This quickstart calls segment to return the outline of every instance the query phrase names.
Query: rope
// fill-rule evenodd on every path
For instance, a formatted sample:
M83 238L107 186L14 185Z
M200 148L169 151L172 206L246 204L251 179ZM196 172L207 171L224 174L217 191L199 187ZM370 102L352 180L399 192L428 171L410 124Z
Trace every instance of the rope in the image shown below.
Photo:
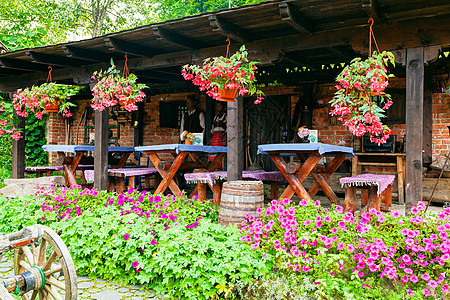
M373 30L373 26L374 22L373 18L369 18L368 23L370 23L369 32L369 56L373 55L372 54L371 47L372 37L373 39L377 49L377 52L380 53L380 51L377 43L376 40Z
M50 82L52 82L51 74L52 70L52 67L50 66L48 66L49 71L47 79L47 83Z
M123 73L123 77L127 78L129 74L129 70L127 64L127 54L125 54L125 60Z
M227 47L226 58L229 58L230 56L230 46L231 42L228 36L226 40L228 42Z

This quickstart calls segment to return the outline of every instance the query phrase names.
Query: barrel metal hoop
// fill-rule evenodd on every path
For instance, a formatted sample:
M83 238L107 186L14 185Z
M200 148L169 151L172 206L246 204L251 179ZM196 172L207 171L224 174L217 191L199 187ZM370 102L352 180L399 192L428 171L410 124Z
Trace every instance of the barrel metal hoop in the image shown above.
M42 280L42 284L40 288L39 289L39 290L43 290L45 286L45 275L42 269L41 268L41 267L34 265L35 266L31 266L37 269L41 275Z

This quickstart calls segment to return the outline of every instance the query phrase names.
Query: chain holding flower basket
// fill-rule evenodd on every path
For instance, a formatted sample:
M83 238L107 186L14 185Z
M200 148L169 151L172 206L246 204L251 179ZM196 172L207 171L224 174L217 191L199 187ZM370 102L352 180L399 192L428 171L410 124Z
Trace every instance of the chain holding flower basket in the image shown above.
M120 75L120 71L116 69L113 61L111 58L111 67L109 67L107 71L101 71L95 72L91 78L98 81L93 88L93 97L91 106L94 110L103 111L105 108L114 106L118 104L124 109L130 112L138 109L136 103L144 101L145 94L142 90L149 87L145 84L137 83L137 76L133 74L128 74L127 61L127 56L125 60L124 72L123 76Z
M386 142L387 139L392 132L390 128L382 123L381 118L385 117L385 112L393 103L390 95L383 92L388 85L388 79L395 76L387 73L387 67L389 63L395 66L394 56L391 52L385 51L380 53L377 45L378 52L374 51L372 55L365 60L358 58L353 59L350 64L345 67L336 79L337 83L336 87L337 91L333 99L329 101L333 108L329 114L338 116L338 120L342 121L343 125L347 126L351 133L356 136L370 135L371 142L377 143L379 145ZM372 36L375 40L372 29L373 20L369 19L371 23L369 37L369 53L371 53L371 42Z
M258 104L263 100L264 93L257 89L255 76L256 66L259 62L253 61L249 61L247 57L248 53L244 45L237 52L230 57L214 57L205 59L202 66L192 65L185 65L182 69L182 74L185 80L192 80L193 84L199 87L200 91L206 91L207 95L216 100L225 101L233 101L238 94L243 96L248 94L250 96L256 94L257 98L253 103ZM229 54L229 43L226 50Z

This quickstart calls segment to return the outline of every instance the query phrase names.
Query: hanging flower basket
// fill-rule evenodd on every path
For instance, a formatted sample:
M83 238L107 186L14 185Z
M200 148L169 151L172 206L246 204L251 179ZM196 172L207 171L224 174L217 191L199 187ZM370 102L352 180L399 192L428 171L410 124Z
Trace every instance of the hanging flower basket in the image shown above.
M45 111L48 113L58 113L59 111L59 100L57 100L57 104L55 104L49 101L45 102L44 107Z
M346 66L336 79L337 83L336 87L337 91L333 99L329 101L332 107L330 115L338 116L338 120L349 129L352 134L356 136L362 136L369 133L372 142L380 144L385 143L390 134L392 133L390 128L382 123L381 119L385 117L385 112L393 103L390 95L385 93L385 89L388 85L388 79L395 76L387 73L387 67L390 63L395 66L394 55L390 52L385 51L381 53L374 52L372 56L364 60L357 58L351 61L350 65Z
M227 101L233 101L237 94L243 96L248 95L250 96L256 94L255 104L260 103L263 99L264 93L257 89L255 73L258 62L248 60L247 56L248 54L244 45L237 52L230 57L214 57L205 59L202 66L192 65L185 65L182 69L182 74L185 80L192 80L193 84L199 87L200 91L206 91L207 95L216 100ZM224 94L227 90L236 90L234 97Z
M113 60L111 60L111 67L106 71L94 72L92 79L97 80L96 84L93 88L93 98L91 106L94 110L103 111L105 108L114 106L118 104L124 109L130 112L138 109L136 103L144 101L145 94L142 90L149 87L144 84L137 83L137 76L133 74L129 74L128 76L121 76L120 71L116 69Z
M222 101L231 102L235 102L235 99L237 95L238 90L236 88L232 89L225 88L218 91L220 95L220 97L218 100Z

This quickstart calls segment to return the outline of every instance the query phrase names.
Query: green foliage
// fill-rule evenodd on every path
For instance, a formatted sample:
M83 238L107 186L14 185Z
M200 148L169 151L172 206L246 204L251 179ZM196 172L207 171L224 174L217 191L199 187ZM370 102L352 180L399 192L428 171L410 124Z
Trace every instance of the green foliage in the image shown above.
M48 156L46 152L41 147L46 144L45 129L45 121L37 119L35 116L31 115L25 119L25 159L26 157L25 164L28 166L40 166L48 164ZM11 169L11 166L8 167Z
M40 202L33 197L29 197L9 199L2 195L0 195L0 235L2 235L13 232L21 230L22 228L36 224L38 220L38 212L40 208Z

